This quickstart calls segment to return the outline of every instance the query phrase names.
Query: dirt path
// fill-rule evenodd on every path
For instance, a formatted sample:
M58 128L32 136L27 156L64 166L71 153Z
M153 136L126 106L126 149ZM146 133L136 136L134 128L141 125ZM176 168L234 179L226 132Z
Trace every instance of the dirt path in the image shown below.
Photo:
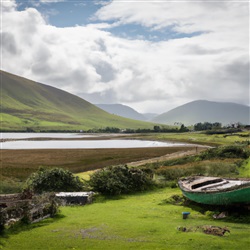
M207 148L203 148L197 147L198 148L186 151L177 152L169 154L162 156L149 159L145 160L138 161L127 163L128 166L136 167L138 166L145 165L145 164L164 161L172 159L176 159L181 157L194 155L198 154L206 149Z

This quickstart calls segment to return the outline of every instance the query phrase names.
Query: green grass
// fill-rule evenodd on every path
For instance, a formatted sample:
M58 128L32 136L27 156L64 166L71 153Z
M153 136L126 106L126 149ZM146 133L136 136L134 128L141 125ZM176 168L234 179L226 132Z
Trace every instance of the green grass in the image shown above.
M165 147L161 148L150 148L106 149L42 149L34 150L36 149L26 150L1 150L1 154L0 161L1 165L0 172L0 184L2 180L2 178L15 178L22 181L29 177L30 174L36 171L41 167L59 167L70 170L71 172L78 173L86 171L93 170L113 165L125 164L129 162L138 161L152 158L181 151L190 150L188 147L176 147L172 148Z
M14 229L10 229L0 240L0 249L13 250L19 249L19 250L58 249L62 250L67 249L87 249L85 250L106 249L176 249L184 250L203 249L208 250L227 249L231 250L240 249L248 249L250 242L250 216L238 214L234 217L218 220L214 220L211 216L211 212L204 213L207 209L201 208L195 205L187 207L174 205L164 202L173 195L181 195L180 188L164 188L145 193L110 198L98 197L94 204L83 206L62 207L61 212L55 219L47 219L36 224L24 226ZM223 227L227 227L231 232L222 237L204 234L199 228L205 225L210 225ZM62 157L53 151L50 156L48 151L34 151L30 157L34 164L34 159L39 160L46 158L51 163L53 159L57 165ZM87 151L85 156L81 150L73 151L59 151L68 159L83 160L86 165L86 158L93 150ZM239 168L239 177L250 177L250 159L247 159ZM188 219L183 220L181 212L186 211L191 213ZM7 152L3 151L3 159L14 160ZM182 232L176 229L179 227L185 227L188 229L192 229L191 232ZM79 174L80 178L88 178L88 173ZM218 167L228 163L225 158ZM18 160L29 158L19 155ZM100 151L94 153L91 157L97 153L102 158ZM74 154L74 157L68 157L66 154ZM9 162L10 166L14 166L14 162ZM103 150L107 158L107 150ZM124 156L125 150L122 155L120 151L119 156ZM134 153L142 150L133 150ZM72 165L72 161L67 164ZM110 156L113 160L114 155ZM27 166L26 162L23 166Z
M60 216L54 219L48 219L42 222L28 226L21 231L9 233L1 240L2 249L11 250L19 249L20 250L57 249L120 249L209 249L247 249L250 243L250 224L246 222L242 223L228 222L224 220L214 220L210 217L199 212L189 207L185 207L168 204L162 205L164 200L175 194L180 194L180 189L161 189L146 193L120 197L112 200L99 199L99 202L89 205L81 207L62 207ZM231 233L222 237L209 235L202 233L199 229L195 232L181 232L176 229L179 227L183 227L195 229L205 225L211 225L223 227L228 227ZM187 211L191 213L188 219L182 220L182 211Z
M185 142L201 144L216 146L225 145L229 145L233 144L237 142L243 142L250 138L250 132L242 132L226 135L210 135L200 132L186 132L184 133L164 133L146 134L136 136L139 138L141 137L146 140L147 139L152 139L166 141L174 141ZM242 135L248 135L249 137L242 137Z
M145 166L154 170L156 175L161 177L159 178L165 181L170 180L177 180L182 177L186 176L195 175L215 176L232 177L250 177L250 167L249 148L245 146L224 146L222 147L212 148L202 152L199 155L182 157L176 159L172 159L164 161L145 164Z
M90 171L88 171L75 174L75 176L77 176L83 179L83 180L87 180L87 182L90 178L90 175L94 173L94 170Z
M19 181L14 178L3 178L0 174L0 194L7 194L20 192L22 191L22 187L23 183Z
M246 160L245 160L241 167L239 171L239 176L242 177L250 178L250 158Z
M2 81L1 92L1 130L5 131L26 130L27 127L37 131L42 130L86 130L95 128L116 127L123 129L128 128L138 129L139 128L153 128L154 124L149 122L137 121L110 114L98 108L94 105L78 97L64 91L17 76L10 74L6 72L0 71Z

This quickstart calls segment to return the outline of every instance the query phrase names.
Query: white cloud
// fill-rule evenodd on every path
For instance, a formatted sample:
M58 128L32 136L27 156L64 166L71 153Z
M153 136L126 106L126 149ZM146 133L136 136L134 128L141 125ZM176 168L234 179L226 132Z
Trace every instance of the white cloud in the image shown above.
M17 5L16 4L15 0L1 0L1 12L5 12L14 11Z
M47 84L58 87L81 96L95 103L123 103L134 107L143 112L163 112L182 104L197 99L205 99L219 101L231 101L249 104L249 47L248 42L249 31L248 23L249 11L246 3L214 3L207 3L203 2L195 3L180 2L162 3L130 2L130 3L114 1L104 6L97 12L96 17L101 22L82 26L63 28L59 28L49 25L35 8L29 8L23 11L17 11L15 1L10 2L3 7L2 54L2 69ZM136 23L152 29L165 29L170 26L175 31L182 33L201 32L201 35L188 38L171 39L164 41L154 42L143 40L129 40L112 35L112 26L117 26L129 23ZM114 20L113 25L106 22Z
M65 0L40 0L41 3L54 3L61 2L65 2Z
M94 4L97 5L102 5L103 6L108 4L113 1L111 0L93 0Z

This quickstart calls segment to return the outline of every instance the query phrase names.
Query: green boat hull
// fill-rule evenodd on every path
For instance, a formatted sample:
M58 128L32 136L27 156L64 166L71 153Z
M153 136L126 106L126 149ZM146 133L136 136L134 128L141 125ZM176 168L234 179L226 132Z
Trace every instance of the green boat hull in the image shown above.
M240 189L233 190L221 192L215 192L211 193L207 192L191 192L183 190L182 191L184 196L191 200L196 202L199 203L213 205L223 205L244 204L250 204L250 187L243 187Z

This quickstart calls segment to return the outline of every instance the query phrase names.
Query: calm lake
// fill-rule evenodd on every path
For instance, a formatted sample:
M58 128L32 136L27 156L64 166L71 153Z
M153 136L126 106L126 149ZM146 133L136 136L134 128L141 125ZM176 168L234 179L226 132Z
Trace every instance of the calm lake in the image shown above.
M72 138L97 137L101 135L87 135L79 134L47 133L1 133L1 139L14 139L11 141L1 142L1 149L85 149L116 148L132 148L155 147L163 147L184 146L188 146L188 144L184 143L162 142L126 139L93 140L63 140L63 138ZM25 140L29 138L50 138L50 140L33 140L31 141ZM62 140L53 140L53 138L62 138ZM25 139L21 141L20 139Z
M98 134L89 134L71 133L1 133L0 137L2 138L0 139L19 139L38 138L75 138L92 137L97 137L100 135Z

